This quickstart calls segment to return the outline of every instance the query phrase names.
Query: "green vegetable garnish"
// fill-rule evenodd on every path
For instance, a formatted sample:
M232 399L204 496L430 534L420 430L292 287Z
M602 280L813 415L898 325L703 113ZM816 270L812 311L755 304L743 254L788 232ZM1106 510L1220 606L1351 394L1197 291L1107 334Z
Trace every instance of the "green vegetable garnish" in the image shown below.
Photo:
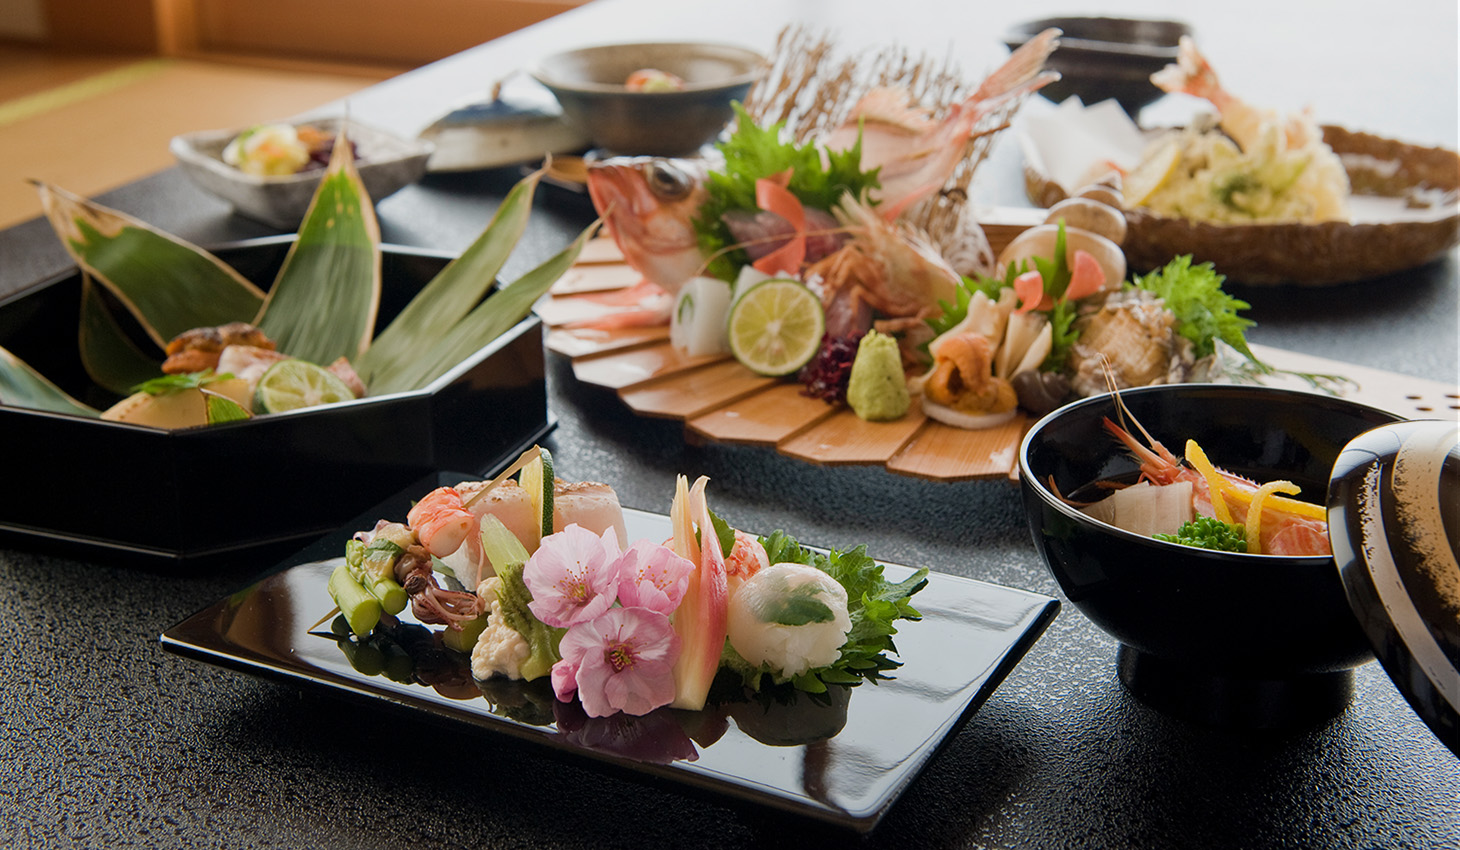
M166 395L187 390L201 388L215 382L234 378L231 373L215 374L211 369L202 371L177 374L169 374L149 380L137 385L129 391L133 393L144 392L152 396Z
M717 146L724 158L723 170L709 173L706 186L708 195L694 223L700 246L706 256L715 257L707 269L710 275L731 281L746 259L743 251L718 253L735 241L721 218L729 210L757 211L755 184L757 180L792 170L787 188L807 208L830 210L847 192L860 199L869 190L880 186L876 171L861 171L861 140L843 152L824 151L813 143L798 144L782 140L783 122L764 128L758 126L741 105L736 103L737 127L732 135Z
M484 553L495 568L501 583L497 591L501 614L506 625L523 636L530 648L530 656L521 663L520 671L523 679L529 681L549 675L552 667L561 657L557 648L566 629L549 627L537 619L527 607L533 598L523 579L523 570L529 554L518 539L496 517L487 514L481 524L481 540Z
M826 554L805 549L781 530L761 539L770 563L793 562L814 566L834 578L846 590L851 627L838 660L832 665L808 671L792 680L791 684L797 689L813 694L825 693L827 684L851 685L888 678L885 673L902 665L885 654L897 651L891 637L896 634L895 620L920 620L922 615L910 604L910 597L927 585L928 570L922 568L901 582L893 583L883 578L883 567L866 555L865 545L846 552L832 550ZM727 641L723 663L740 673L747 686L757 690L767 672L751 666L736 654Z
M1176 534L1153 534L1154 539L1200 548L1230 552L1247 553L1247 544L1245 530L1242 525L1223 522L1213 517L1199 517L1198 519L1184 523Z
M1055 259L1035 257L1008 265L1003 279L979 276L975 278L964 277L953 302L938 301L943 315L926 320L936 337L953 328L965 318L973 295L981 290L989 299L997 301L1003 289L1014 289L1015 279L1032 268L1040 272L1045 294L1052 298L1055 307L1046 312L1051 324L1052 339L1051 352L1039 367L1043 371L1059 371L1065 364L1069 351L1080 335L1072 328L1076 313L1075 305L1063 298L1072 278L1072 271L1068 266L1064 220L1059 218L1055 247Z
M1259 362L1245 341L1244 330L1256 322L1236 315L1238 311L1249 309L1249 304L1226 294L1221 288L1225 277L1216 273L1211 262L1193 266L1191 254L1173 258L1164 268L1135 278L1125 288L1147 290L1160 297L1177 319L1176 331L1194 343L1194 356L1201 358L1214 353L1216 340L1220 339L1255 363Z

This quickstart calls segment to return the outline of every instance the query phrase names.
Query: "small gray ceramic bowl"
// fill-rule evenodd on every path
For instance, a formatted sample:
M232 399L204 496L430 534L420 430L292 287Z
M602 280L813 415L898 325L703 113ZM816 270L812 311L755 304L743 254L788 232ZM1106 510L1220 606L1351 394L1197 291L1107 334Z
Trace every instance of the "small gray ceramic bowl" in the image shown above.
M170 148L186 175L202 188L232 204L238 213L286 231L297 230L325 171L316 169L289 176L265 177L248 174L223 162L222 151L241 129L196 132L173 137ZM355 146L357 157L356 165L370 198L376 202L422 177L433 148L428 142L403 139L352 121L348 124L348 136ZM345 121L336 117L294 122L311 125L336 134Z
M717 137L733 117L732 102L743 100L765 67L765 57L749 49L714 43L652 42L585 47L548 56L532 71L532 76L552 92L561 104L566 121L586 134L596 147L615 154L672 156L691 154ZM686 82L682 91L629 91L624 84L630 74L640 69L656 69L676 75Z

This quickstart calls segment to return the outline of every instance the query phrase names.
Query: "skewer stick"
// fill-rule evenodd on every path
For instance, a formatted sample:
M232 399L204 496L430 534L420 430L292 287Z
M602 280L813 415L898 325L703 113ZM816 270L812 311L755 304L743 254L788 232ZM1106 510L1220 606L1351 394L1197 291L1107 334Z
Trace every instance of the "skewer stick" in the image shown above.
M518 459L484 487L463 501L463 507L468 508L476 501L488 493L509 477L519 471L529 463L541 456L541 448L535 445L522 454Z
M341 609L337 606L305 631L311 632L318 628L337 614L341 613Z

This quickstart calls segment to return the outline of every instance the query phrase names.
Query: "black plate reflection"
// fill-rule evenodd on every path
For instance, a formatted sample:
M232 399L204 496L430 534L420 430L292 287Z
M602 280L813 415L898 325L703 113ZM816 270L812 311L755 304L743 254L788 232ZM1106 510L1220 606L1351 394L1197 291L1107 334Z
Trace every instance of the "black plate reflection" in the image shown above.
M453 484L471 476L444 472L424 480L282 564L274 574L187 619L161 636L165 649L221 666L385 701L649 775L869 832L927 761L993 691L1044 630L1059 608L1059 601L1042 595L937 573L913 600L925 619L901 625L896 641L904 663L892 681L849 689L828 707L802 704L788 708L739 703L698 712L660 710L644 718L588 718L574 706L558 704L543 683L477 686L469 681L436 688L358 672L319 620L334 608L325 585L349 535L380 517L404 517L411 500L442 484ZM630 539L668 537L667 516L627 510ZM898 581L912 571L888 564L887 576Z

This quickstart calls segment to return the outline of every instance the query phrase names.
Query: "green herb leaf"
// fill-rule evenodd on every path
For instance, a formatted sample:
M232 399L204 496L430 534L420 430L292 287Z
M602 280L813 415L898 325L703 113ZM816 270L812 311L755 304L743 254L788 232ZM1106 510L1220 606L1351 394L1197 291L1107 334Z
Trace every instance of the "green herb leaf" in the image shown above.
M838 660L832 665L807 672L793 681L795 688L812 693L822 693L826 684L850 685L887 678L886 674L902 664L887 657L887 653L897 651L891 637L897 633L895 621L922 619L909 600L928 583L928 570L919 570L901 582L889 582L883 575L883 567L867 555L862 545L844 553L834 550L824 554L803 548L794 538L779 530L761 539L770 563L791 562L815 566L837 580L847 592L851 628ZM725 664L740 673L748 687L757 688L770 673L764 669L754 669L728 649Z
M1220 339L1254 363L1259 362L1248 346L1244 334L1245 329L1256 323L1238 315L1238 311L1249 309L1249 304L1226 294L1221 288L1225 277L1216 273L1211 262L1192 266L1192 255L1182 255L1173 259L1163 268L1135 278L1125 286L1129 289L1144 289L1162 298L1166 306L1177 318L1176 331L1194 343L1194 355L1200 358L1215 352L1215 341Z
M130 393L144 392L154 396L171 394L187 390L203 388L214 382L233 378L232 373L216 374L210 369L196 372L165 375L145 381L131 388Z
M870 189L880 187L876 171L861 171L861 139L845 152L824 151L813 143L799 144L783 139L784 122L763 128L757 125L739 103L734 106L737 117L736 131L717 146L724 159L723 170L709 173L706 186L708 196L694 222L699 243L706 256L713 258L707 273L730 281L747 259L742 251L719 254L734 241L723 221L724 213L733 210L757 211L755 182L791 169L791 176L787 188L807 208L830 210L846 193L862 199Z

